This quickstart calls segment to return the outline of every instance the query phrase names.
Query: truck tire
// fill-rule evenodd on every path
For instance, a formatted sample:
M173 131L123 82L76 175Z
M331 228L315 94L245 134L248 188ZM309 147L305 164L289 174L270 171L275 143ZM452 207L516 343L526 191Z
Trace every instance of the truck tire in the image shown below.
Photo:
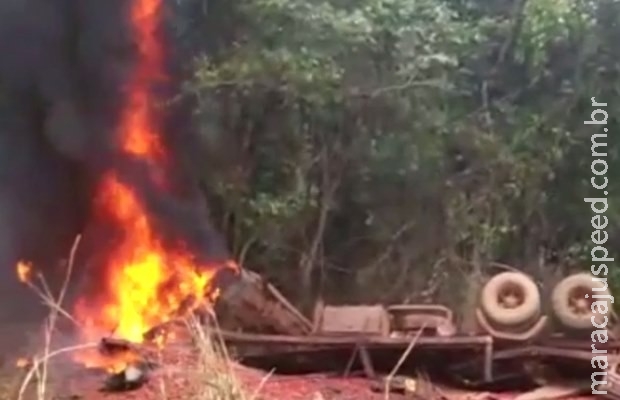
M592 281L593 276L587 273L578 273L570 276L562 280L556 285L552 293L552 307L556 317L565 327L573 329L592 329L592 324L591 317L595 316L600 324L604 320L604 316L598 313L592 312L591 308L593 288L599 286ZM604 291L595 292L599 295L610 295L608 288ZM595 299L598 301L605 301L611 314L611 308L608 299ZM588 298L584 297L588 294Z
M518 272L505 272L496 275L488 281L482 290L480 304L483 312L491 323L500 326L509 326L511 327L529 322L539 315L541 310L541 302L539 290L535 282L528 275ZM506 299L510 297L511 305Z

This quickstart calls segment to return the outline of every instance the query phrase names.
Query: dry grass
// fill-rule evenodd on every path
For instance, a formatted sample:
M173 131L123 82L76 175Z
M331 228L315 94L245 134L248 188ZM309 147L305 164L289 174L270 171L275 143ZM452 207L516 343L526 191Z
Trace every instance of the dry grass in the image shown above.
M202 325L194 316L187 319L187 328L191 334L194 351L198 354L195 374L191 374L193 368L189 367L184 373L190 371L192 388L194 393L192 400L257 400L259 392L270 375L266 376L253 393L248 393L237 379L232 368L233 363L220 336L216 335L217 327L208 328ZM79 327L79 323L62 306L71 277L73 271L75 254L80 242L80 235L75 241L70 254L66 275L58 296L54 296L42 275L36 274L37 282L30 280L24 281L51 310L45 322L43 351L31 358L23 374L19 388L15 396L15 388L11 397L20 400L30 399L47 400L51 397L50 393L49 364L50 360L59 355L96 348L100 343L87 343L52 350L52 339L59 317L67 318ZM159 396L162 400L168 400L167 376L161 376L158 382ZM32 395L28 393L34 384L35 391ZM164 362L160 353L160 362Z
M199 323L197 319L193 317L188 319L187 326L192 335L192 339L198 353L197 372L195 381L196 391L192 400L256 400L261 389L272 374L267 375L261 382L256 390L252 393L248 393L237 378L232 368L233 364L222 338L217 333L217 327L206 327Z

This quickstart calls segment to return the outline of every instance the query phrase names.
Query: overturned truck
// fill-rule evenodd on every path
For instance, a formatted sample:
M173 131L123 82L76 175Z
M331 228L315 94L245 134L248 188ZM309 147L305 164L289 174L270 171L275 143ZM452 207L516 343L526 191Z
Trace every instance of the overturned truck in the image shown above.
M357 367L371 378L390 368L406 353L402 368L422 368L430 373L449 374L470 385L489 385L518 375L514 367L539 379L541 369L531 365L557 365L589 380L591 373L593 321L608 333L609 340L595 344L597 349L610 355L610 371L620 347L613 333L614 314L611 310L612 297L608 287L594 281L592 275L581 273L572 275L558 282L551 292L549 301L544 302L539 285L529 276L520 272L502 272L490 278L482 288L477 308L472 311L477 322L475 331L464 331L450 309L440 304L351 305L343 306L317 304L311 318L304 316L273 286L251 271L245 270L224 285L216 306L221 335L241 360L250 365L294 372L310 372L317 369L341 369L345 374Z

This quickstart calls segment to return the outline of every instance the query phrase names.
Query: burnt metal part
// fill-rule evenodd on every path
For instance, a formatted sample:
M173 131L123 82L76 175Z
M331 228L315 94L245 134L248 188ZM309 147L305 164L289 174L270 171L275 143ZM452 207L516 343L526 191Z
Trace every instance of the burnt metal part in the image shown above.
M554 360L561 360L562 364L567 364L576 365L578 363L589 366L592 358L592 353L588 343L580 342L575 342L543 343L536 345L524 346L516 348L510 347L497 351L491 356L489 360L476 357L465 362L450 366L450 370L456 372L462 370L469 370L476 367L481 362L493 364L498 362L505 361L530 359L537 360L549 359ZM608 347L617 349L608 351L617 353L619 344L618 343Z
M258 343L286 344L313 345L334 345L363 343L369 345L399 346L403 344L409 344L411 338L405 337L363 336L352 335L350 336L302 336L284 335L256 334L226 331L213 332L219 335L224 339L237 342ZM419 337L416 347L422 346L429 347L465 348L477 345L481 345L492 344L493 340L490 336L486 335L480 336L466 336L446 337L424 336Z
M556 337L552 336L550 339L542 340L538 343L542 346L563 349L572 349L588 351L592 351L591 347L592 343L590 335L588 335L586 340L578 340L561 336L563 337ZM610 340L605 343L597 343L596 348L600 350L606 350L610 353L620 353L620 341Z
M274 333L286 335L309 335L312 330L312 323L293 306L285 298L278 290L254 272L242 269L237 279L223 289L215 304L215 309L219 324L226 329L237 329L241 328L245 330Z
M101 339L98 349L101 354L112 357L122 353L137 352L137 348L135 344L123 339L106 337Z

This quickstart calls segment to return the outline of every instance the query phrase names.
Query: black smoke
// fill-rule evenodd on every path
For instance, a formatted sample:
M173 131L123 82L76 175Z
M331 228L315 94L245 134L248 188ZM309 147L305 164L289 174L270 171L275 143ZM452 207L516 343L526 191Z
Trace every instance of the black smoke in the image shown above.
M33 295L16 282L14 266L19 259L31 260L55 286L62 280L62 261L67 255L76 234L83 232L84 238L80 251L82 261L75 266L92 265L85 278L87 290L96 290L99 264L86 261L98 258L112 240L109 235L120 234L93 225L92 204L96 186L105 171L114 170L122 181L130 185L151 213L158 229L173 243L181 238L200 258L214 260L226 257L224 246L206 222L207 212L196 182L184 160L188 149L194 148L191 132L181 122L188 110L169 108L161 111L162 130L171 161L169 173L170 191L164 194L151 180L150 167L143 162L128 157L118 152L114 132L126 93L126 83L139 54L128 20L129 0L5 0L0 3L0 269L0 319L13 319L18 314L25 317L25 304L32 303ZM174 93L175 80L171 79L162 87L153 89L167 97ZM172 39L166 38L167 50L174 48ZM20 304L13 308L6 304Z

